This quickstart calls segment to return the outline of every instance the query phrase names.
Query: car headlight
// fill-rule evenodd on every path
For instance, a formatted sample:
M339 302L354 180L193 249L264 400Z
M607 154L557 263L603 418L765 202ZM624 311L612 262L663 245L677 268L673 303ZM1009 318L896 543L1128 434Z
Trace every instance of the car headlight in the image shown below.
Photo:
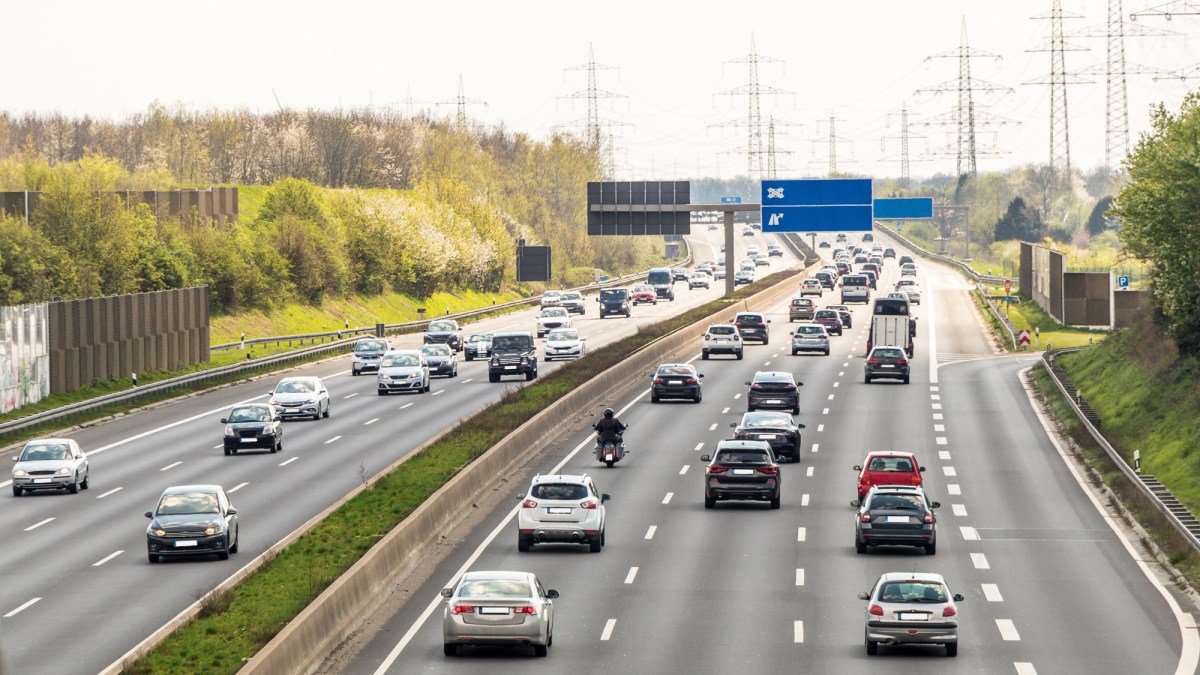
M26 471L22 469L14 469L13 474L14 477L25 477L28 475Z
M153 530L153 534L158 537L163 537L167 534L166 533L162 528Z
M499 359L495 357L491 359L490 364L491 365L493 365L497 366L501 364L500 363Z
M69 467L62 467L56 471L56 475L68 475L72 473L72 469Z
M218 534L222 532L224 528L220 527L209 526L205 530L205 534L210 536L216 534Z
M278 405L278 403L275 398L271 398L270 400L269 398L268 404L274 406L274 405Z
M232 426L226 426L224 432L224 436L231 437L236 435L236 432Z
M408 375L408 378L413 379L419 378L423 375L422 374L421 372L413 372Z
M309 399L304 402L306 405L313 404L317 403L317 399L313 398L315 399Z

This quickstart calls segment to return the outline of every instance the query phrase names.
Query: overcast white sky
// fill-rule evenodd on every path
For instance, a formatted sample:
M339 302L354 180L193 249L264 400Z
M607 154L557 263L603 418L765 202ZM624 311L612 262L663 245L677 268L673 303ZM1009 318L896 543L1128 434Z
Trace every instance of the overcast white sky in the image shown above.
M466 96L488 104L467 107L474 121L540 136L586 118L587 100L564 98L586 88L586 72L566 70L586 62L590 42L598 62L617 68L598 73L598 87L626 97L601 101L601 116L625 123L613 128L620 179L673 179L746 173L746 157L730 152L746 144L746 130L716 125L747 116L747 98L717 95L748 82L747 66L723 63L749 54L752 34L761 55L781 61L760 66L760 84L792 93L762 98L761 112L798 125L777 132L781 178L825 175L829 144L813 141L828 134L827 118L836 116L839 169L881 177L898 175L899 142L881 148L882 137L900 133L897 112L907 102L912 122L955 108L956 94L915 95L914 91L958 78L958 59L926 59L958 47L964 17L971 47L1000 54L1003 60L973 59L972 76L1014 89L1009 95L976 98L977 106L1022 124L997 128L996 142L1008 154L979 157L980 171L1048 161L1049 87L1021 84L1049 73L1049 54L1027 52L1046 42L1050 22L1029 19L1050 12L1050 0L984 0L659 2L608 0L601 2L445 2L266 0L187 2L173 0L63 1L24 0L6 6L3 49L11 70L0 103L8 112L49 111L111 118L142 111L153 101L199 108L275 109L275 95L286 106L323 108L395 105L404 111L409 96L438 115L451 115L460 75ZM1090 170L1104 161L1105 40L1077 38L1089 51L1066 53L1068 71L1100 66L1094 84L1071 86L1068 97L1072 165ZM1127 61L1171 71L1200 63L1200 17L1128 21L1128 14L1164 4L1154 0L1124 0L1125 25L1174 29L1180 37L1126 39ZM1131 141L1148 127L1148 106L1159 101L1174 109L1193 82L1130 75L1128 82ZM924 134L931 150L947 145L951 129L912 127L913 176L955 171L953 155L926 160ZM1067 32L1105 25L1108 0L1063 0L1064 11L1085 17L1064 22ZM978 143L989 146L994 135L982 131Z

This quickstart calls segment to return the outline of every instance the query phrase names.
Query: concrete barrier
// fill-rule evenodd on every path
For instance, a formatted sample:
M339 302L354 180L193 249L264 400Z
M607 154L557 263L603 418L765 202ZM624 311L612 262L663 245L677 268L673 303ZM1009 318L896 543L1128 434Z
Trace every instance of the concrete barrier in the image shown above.
M769 307L797 292L797 275L758 293L736 306L704 319L642 347L620 364L608 369L536 415L455 476L385 536L292 621L238 672L251 674L288 675L313 672L333 649L346 638L348 630L380 606L386 597L386 588L411 571L422 548L430 545L454 523L461 519L478 494L494 488L496 475L504 475L527 458L531 449L540 448L561 433L563 420L580 416L611 394L645 377L649 370L683 349L697 349L700 335L722 313ZM447 433L448 429L380 474L388 473ZM349 495L322 514L321 518L354 495Z

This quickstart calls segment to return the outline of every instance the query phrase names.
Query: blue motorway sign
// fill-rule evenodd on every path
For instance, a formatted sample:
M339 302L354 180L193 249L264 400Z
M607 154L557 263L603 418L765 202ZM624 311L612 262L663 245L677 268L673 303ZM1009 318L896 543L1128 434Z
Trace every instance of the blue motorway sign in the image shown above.
M721 204L742 204L742 197L738 196L729 196L727 197L721 197Z
M873 222L872 183L870 179L807 179L803 180L764 180L761 185L762 225L764 232L824 232L871 231Z
M917 219L931 219L933 215L933 198L910 198L906 199L894 198L874 199L874 218L888 220Z

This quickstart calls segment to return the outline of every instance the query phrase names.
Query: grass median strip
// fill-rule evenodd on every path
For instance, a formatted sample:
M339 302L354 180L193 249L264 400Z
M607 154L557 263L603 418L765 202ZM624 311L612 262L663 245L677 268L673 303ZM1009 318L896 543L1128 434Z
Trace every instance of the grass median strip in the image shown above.
M692 323L728 309L757 292L787 279L793 272L781 272L769 276L727 298L716 300L664 321L640 328L636 334L598 349L509 394L463 422L433 444L408 459L400 470L382 477L227 593L208 597L198 615L124 670L129 673L234 673L341 574L455 474L540 411L601 372L617 364L639 348Z

